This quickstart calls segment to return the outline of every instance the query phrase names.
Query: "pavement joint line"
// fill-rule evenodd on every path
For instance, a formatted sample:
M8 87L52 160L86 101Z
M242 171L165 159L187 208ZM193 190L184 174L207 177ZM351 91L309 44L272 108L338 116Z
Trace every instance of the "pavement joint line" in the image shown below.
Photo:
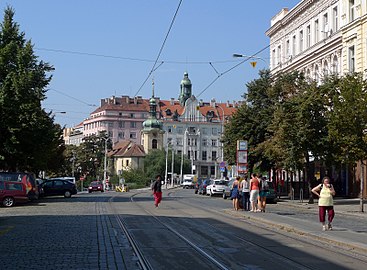
M263 218L244 215L239 213L236 213L229 209L225 209L224 212L230 215L237 217L245 218L245 220L249 220L254 222L258 222L261 224L265 224L271 227L274 227L280 230L295 234L299 236L304 236L309 237L323 244L326 242L339 247L347 251L352 251L350 250L356 251L356 250L360 251L362 255L367 253L367 247L363 247L358 245L355 245L348 243L332 239L318 235L299 229L295 229L294 227L290 227L288 224L280 223L275 223Z

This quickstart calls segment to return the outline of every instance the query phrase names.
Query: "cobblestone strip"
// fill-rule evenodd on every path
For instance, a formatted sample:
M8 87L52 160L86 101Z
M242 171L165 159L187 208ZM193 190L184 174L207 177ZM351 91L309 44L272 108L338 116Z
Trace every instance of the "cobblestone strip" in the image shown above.
M138 261L131 247L129 242L119 226L117 222L116 217L113 213L111 207L108 207L108 202L100 203L96 205L98 229L99 263L99 269L119 269L136 270L141 269L138 264Z

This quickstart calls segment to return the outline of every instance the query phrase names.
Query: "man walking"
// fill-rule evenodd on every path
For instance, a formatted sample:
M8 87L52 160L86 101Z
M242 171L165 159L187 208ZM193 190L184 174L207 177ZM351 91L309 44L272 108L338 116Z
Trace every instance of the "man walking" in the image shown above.
M161 175L158 175L157 174L156 179L152 186L152 191L154 196L155 206L158 207L162 199L162 188L161 190L162 184L162 179Z

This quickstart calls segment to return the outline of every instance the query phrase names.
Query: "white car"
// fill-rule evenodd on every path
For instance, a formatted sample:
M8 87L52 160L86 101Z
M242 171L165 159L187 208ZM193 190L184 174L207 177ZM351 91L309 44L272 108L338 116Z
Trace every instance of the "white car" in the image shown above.
M223 179L218 179L220 180L214 180L211 184L206 187L206 194L210 196L217 195L222 195L225 188L226 188L228 181Z
M186 189L193 188L194 186L193 180L191 179L185 179L184 178L183 183L182 185L184 189Z

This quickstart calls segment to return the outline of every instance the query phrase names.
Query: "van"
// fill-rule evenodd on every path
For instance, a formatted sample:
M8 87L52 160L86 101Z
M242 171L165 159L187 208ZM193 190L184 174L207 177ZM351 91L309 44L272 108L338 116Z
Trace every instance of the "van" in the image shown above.
M27 173L5 172L0 172L0 201L3 206L9 207L13 206L17 202L26 202L30 200L38 199L39 193L36 181L32 174Z
M187 174L183 176L183 181L182 185L184 189L189 188L194 188L194 175L188 174Z

